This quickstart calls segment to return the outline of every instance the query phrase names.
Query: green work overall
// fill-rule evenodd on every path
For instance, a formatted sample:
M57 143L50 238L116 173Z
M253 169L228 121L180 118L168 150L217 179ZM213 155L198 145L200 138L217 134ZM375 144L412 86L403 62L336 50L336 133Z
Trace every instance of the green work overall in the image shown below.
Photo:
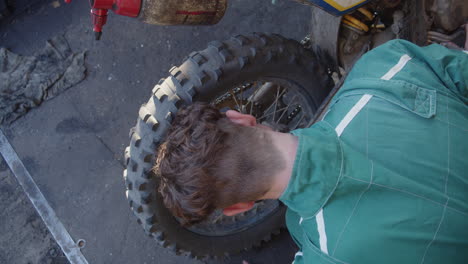
M295 257L294 263L404 264L409 263L468 263L468 55L461 51L450 50L437 44L422 48L403 40L393 40L364 55L354 66L342 88L333 99L329 109L323 120L308 128L291 132L300 139L292 176L287 188L280 198L288 207L286 219L289 231L300 248Z

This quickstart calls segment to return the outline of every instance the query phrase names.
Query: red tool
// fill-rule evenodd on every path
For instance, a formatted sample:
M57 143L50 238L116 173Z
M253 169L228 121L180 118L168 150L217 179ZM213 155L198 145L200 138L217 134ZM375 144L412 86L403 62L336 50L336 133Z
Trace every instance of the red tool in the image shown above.
M132 17L137 17L140 11L141 7L141 0L90 0L91 8L91 13L93 24L93 31L95 32L95 36L96 40L99 40L102 34L102 27L106 24L108 11L109 9L113 11L117 14ZM65 0L66 3L69 3L73 0Z
M217 23L223 16L227 7L227 0L214 0L210 1L188 0L97 0L90 0L92 21L96 40L100 39L103 27L107 21L108 10L112 10L114 13L125 16L138 18L144 22L151 24L166 25L208 25ZM68 4L73 0L63 0Z

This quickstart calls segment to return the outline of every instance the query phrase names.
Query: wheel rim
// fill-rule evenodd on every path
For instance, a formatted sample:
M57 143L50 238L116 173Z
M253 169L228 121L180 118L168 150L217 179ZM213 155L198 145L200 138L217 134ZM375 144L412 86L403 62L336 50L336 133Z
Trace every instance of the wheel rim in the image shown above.
M313 118L317 107L313 104L309 94L302 88L290 81L281 79L271 78L246 83L227 90L228 91L216 97L211 103L217 107L222 112L229 110L236 110L242 113L250 114L256 117L258 123L269 126L277 131L286 132L306 126ZM279 210L282 205L278 200L265 200L256 202L252 209L246 212L233 216L227 216L223 215L222 210L217 210L208 217L205 221L186 228L191 231L198 234L208 236L224 236L240 232L256 225Z

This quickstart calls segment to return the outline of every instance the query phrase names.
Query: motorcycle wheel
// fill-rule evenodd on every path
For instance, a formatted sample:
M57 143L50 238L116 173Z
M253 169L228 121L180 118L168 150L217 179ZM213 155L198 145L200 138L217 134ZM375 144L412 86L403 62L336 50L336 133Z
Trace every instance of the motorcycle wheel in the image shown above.
M320 62L319 58L309 50L304 49L298 42L278 36L255 33L247 36L237 36L223 42L211 42L205 50L191 53L181 65L170 70L170 76L162 80L153 88L151 98L140 109L136 126L130 130L130 144L125 151L126 168L124 172L127 198L138 222L148 234L165 247L169 247L179 254L183 253L194 257L217 256L233 253L259 246L262 241L267 241L284 226L284 215L286 207L277 201L267 201L257 204L254 209L242 215L231 217L224 217L220 211L215 212L207 221L185 229L163 204L162 199L157 191L158 180L151 170L155 160L156 149L163 140L174 116L180 107L196 101L211 102L221 110L234 109L256 116L258 121L282 131L303 127L312 119L315 112L334 84L327 73L327 66Z

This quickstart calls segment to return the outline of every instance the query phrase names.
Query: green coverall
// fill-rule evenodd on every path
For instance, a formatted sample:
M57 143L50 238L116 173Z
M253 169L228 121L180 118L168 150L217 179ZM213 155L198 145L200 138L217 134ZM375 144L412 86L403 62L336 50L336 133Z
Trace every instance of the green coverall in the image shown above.
M468 263L468 55L461 51L450 50L437 44L422 48L403 40L393 40L367 53L357 62L340 91L333 99L325 118L309 128L292 131L300 139L292 176L287 188L280 198L288 207L286 219L289 231L301 250L296 254L294 263L354 263L358 264L453 263Z

